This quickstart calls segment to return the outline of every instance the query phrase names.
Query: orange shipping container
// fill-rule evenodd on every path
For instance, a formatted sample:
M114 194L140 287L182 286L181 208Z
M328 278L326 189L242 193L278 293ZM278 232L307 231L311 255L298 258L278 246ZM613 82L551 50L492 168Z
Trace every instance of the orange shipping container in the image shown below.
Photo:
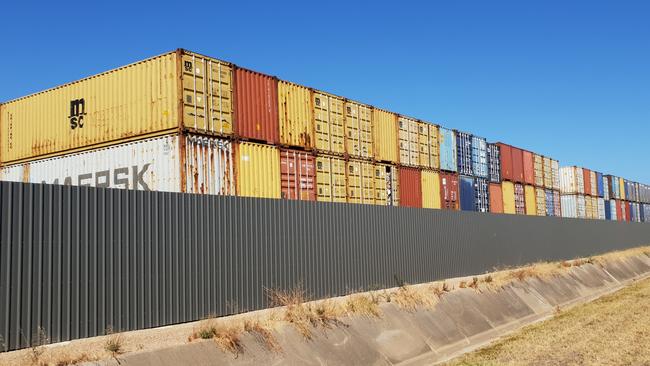
M529 151L523 150L523 164L524 182L529 185L534 185L535 183L534 164L534 160L533 153Z
M315 182L316 177L314 156L307 152L287 149L282 149L280 153L281 189L283 199L300 200L307 200L312 201L316 200Z
M253 71L236 67L235 72L235 107L234 111L236 123L236 134L243 138L266 142L272 144L277 144L279 140L278 115L278 82L276 78Z
M589 169L583 168L583 173L584 189L585 195L592 195L591 181L590 177L591 177Z
M501 184L497 183L490 183L489 188L490 208L490 212L495 213L503 213L503 200Z
M401 206L414 207L422 208L422 195L421 176L421 172L418 168L399 167L400 200Z

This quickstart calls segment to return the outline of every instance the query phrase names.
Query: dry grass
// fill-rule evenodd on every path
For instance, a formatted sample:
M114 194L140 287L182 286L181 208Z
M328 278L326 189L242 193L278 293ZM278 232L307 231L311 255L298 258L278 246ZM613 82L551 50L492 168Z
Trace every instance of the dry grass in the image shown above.
M354 314L362 316L380 318L381 316L381 311L379 307L380 297L364 294L354 294L349 296L345 304L346 311L350 314Z
M624 289L595 301L566 310L556 309L555 317L544 322L529 326L495 344L479 350L452 361L449 365L632 365L650 365L650 279L646 279Z
M264 325L258 320L252 320L248 319L244 321L244 330L252 335L262 344L270 351L278 353L282 353L282 348L273 334L269 326L268 325Z
M104 344L104 350L110 354L114 358L123 353L124 353L124 347L125 339L123 333L117 333L113 334L110 334L107 338Z

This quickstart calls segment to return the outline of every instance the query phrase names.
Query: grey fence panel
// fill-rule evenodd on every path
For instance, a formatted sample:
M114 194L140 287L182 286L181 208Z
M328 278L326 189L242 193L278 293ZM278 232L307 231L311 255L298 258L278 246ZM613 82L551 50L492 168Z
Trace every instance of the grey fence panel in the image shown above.
M267 290L303 286L311 297L320 298L345 294L352 291L392 287L401 282L416 283L482 273L501 266L513 266L543 260L558 260L596 254L650 243L650 225L605 221L472 213L435 210L210 196L12 183L1 182L0 190L0 349L11 350L26 347L33 343L42 328L53 342L104 334L108 328L116 331L140 329L196 320L209 316L221 316L269 306Z

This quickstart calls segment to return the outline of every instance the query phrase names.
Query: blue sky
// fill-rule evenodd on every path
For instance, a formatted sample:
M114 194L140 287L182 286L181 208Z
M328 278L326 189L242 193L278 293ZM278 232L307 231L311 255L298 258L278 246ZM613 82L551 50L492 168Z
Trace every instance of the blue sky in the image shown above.
M465 1L342 2L334 1L275 2L123 2L11 2L3 5L0 27L0 102L181 47L200 52L283 78L398 112L508 143L559 159L562 165L579 165L650 184L649 146L650 123L650 2L646 1Z

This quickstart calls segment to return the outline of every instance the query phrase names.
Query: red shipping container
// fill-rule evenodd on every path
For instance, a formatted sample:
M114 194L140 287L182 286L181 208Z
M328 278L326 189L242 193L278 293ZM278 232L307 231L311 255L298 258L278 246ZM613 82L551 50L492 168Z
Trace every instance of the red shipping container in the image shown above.
M277 79L273 77L256 72L240 68L236 68L234 82L234 111L235 129L237 136L253 140L262 141L271 144L278 144L279 138Z
M458 174L440 172L440 178L441 208L444 209L459 210L458 193Z
M512 169L513 181L516 182L523 183L524 181L523 155L522 149L511 147L512 153Z
M501 178L502 180L513 181L512 166L512 150L510 146L502 143L496 143L499 147L500 151L500 160Z
M616 205L616 209L617 221L624 221L622 205L621 207L621 201L617 200L615 200Z
M399 167L400 206L414 207L421 208L422 206L422 196L421 175L421 171L416 168Z
M313 155L303 151L285 149L280 151L281 193L283 199L316 201L316 196L315 159Z
M534 170L534 162L533 153L529 151L524 150L522 151L523 165L523 178L525 183L531 185L535 185Z
M583 173L584 189L585 195L593 195L591 186L590 171L589 169L583 168Z
M489 188L490 212L495 213L503 213L503 196L502 191L501 184L497 183L490 183Z
M624 202L625 208L625 221L631 221L630 207L630 203L628 202Z

